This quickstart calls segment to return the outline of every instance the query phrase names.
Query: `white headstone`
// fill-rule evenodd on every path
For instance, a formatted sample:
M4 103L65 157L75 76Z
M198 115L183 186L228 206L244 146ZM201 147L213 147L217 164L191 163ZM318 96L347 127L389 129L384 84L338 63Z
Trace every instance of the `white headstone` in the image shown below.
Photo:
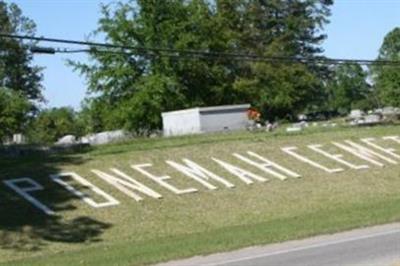
M55 144L56 145L62 146L66 146L73 145L77 143L76 137L73 135L67 135L63 137L58 140Z
M349 117L349 118L354 119L359 119L363 117L364 113L363 111L357 109L355 110L351 110Z
M101 132L96 134L88 135L84 137L82 137L81 142L82 143L94 145L101 145L123 140L127 138L127 134L122 130L114 130L116 131L111 131Z

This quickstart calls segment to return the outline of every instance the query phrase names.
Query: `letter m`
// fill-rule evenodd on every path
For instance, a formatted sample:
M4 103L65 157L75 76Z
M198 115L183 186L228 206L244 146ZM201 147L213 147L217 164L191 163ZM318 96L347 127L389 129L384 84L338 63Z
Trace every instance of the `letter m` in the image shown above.
M188 159L183 159L183 162L187 165L184 165L177 163L173 161L166 161L166 163L180 172L186 175L200 183L206 187L211 190L213 190L217 189L217 187L207 182L208 180L212 179L221 183L230 188L234 187L234 185L223 178L202 167L194 162Z

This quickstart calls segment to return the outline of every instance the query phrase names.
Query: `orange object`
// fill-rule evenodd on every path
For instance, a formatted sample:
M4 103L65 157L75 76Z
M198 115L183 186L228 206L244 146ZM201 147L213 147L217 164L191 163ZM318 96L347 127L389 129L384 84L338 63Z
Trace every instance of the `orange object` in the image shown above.
M259 120L261 116L260 112L259 112L254 108L249 108L247 112L247 115L250 120L258 121Z

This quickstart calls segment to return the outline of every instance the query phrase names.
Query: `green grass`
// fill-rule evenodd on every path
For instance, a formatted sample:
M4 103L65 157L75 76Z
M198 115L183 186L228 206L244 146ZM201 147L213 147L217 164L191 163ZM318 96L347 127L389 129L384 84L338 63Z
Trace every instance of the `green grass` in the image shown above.
M46 217L0 183L0 261L7 265L142 265L179 258L299 238L377 224L400 221L400 165L387 165L383 168L371 166L369 170L349 170L335 174L328 174L289 157L278 149L285 146L297 146L301 153L330 167L338 165L307 150L306 144L325 144L328 151L346 154L345 158L355 163L363 162L328 144L333 140L340 141L347 139L357 140L362 137L379 137L389 135L399 135L400 126L383 126L385 127L313 129L291 135L280 131L272 134L243 132L160 139L142 139L120 144L103 146L83 153L25 157L17 159L0 157L0 180L28 176L33 178L45 186L45 191L35 192L35 196L58 212L58 217ZM78 200L48 179L48 175L60 171L75 171L121 201L121 205L103 209L93 209ZM160 200L147 198L139 204L89 173L92 168L106 171L111 167L116 167L162 194L164 198ZM181 158L188 158L222 176L236 185L234 189L222 188L215 191L210 191L169 167L164 161L170 159L179 162ZM301 173L302 178L281 181L265 174L239 161L232 156L233 152L245 153L249 149ZM160 187L131 169L129 164L152 163L151 173L171 175L171 183L181 188L192 187L199 189L198 193L177 196ZM211 161L209 157L216 157L235 164L269 178L270 182L245 185ZM400 145L380 140L382 146L391 146L400 151Z

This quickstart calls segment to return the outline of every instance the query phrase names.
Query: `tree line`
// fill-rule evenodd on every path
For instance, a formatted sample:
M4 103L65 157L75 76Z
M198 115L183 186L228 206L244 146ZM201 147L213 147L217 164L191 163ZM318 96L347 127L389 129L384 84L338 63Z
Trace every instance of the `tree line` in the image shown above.
M382 65L366 68L353 63L332 65L303 62L236 60L226 56L198 57L185 56L181 54L165 56L161 51L128 53L120 49L90 49L90 62L67 62L75 70L87 79L89 96L85 99L79 112L66 108L41 109L42 100L41 68L32 64L32 56L27 47L27 43L20 40L1 38L0 46L0 138L16 132L26 132L34 142L51 142L66 134L80 135L89 133L122 128L144 135L161 128L161 112L192 107L244 103L249 103L261 112L264 119L270 121L283 119L292 120L300 113L325 113L333 115L345 115L352 109L371 109L382 106L400 106L400 67ZM101 15L94 33L103 36L108 43L120 45L150 48L168 48L180 50L197 50L221 53L239 53L259 56L313 58L323 58L322 42L327 38L323 28L329 21L333 0L214 0L170 0L166 1L148 0L133 0L101 6ZM0 0L0 33L34 35L36 26L33 21L24 16L17 6ZM400 60L400 28L395 28L385 36L377 60Z

